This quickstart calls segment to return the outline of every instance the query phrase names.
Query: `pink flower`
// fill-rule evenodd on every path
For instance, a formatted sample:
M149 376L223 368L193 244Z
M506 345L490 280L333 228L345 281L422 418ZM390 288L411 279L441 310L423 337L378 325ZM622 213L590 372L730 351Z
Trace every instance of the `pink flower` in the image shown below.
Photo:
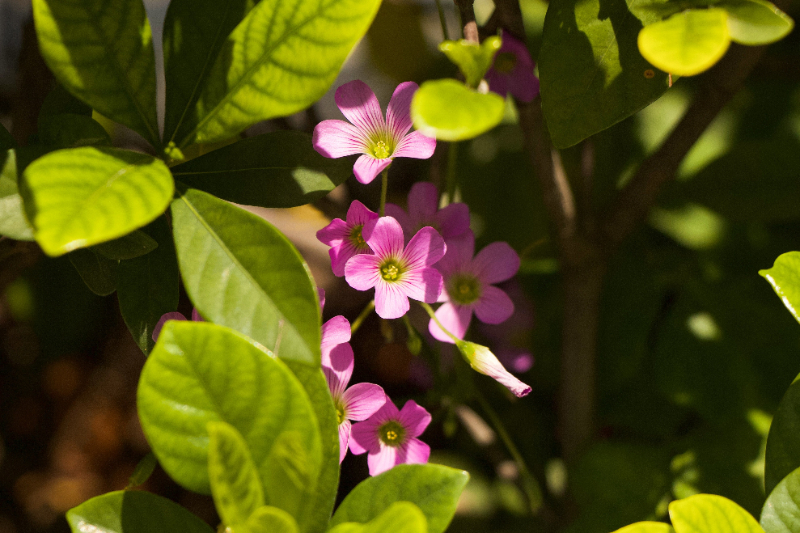
M361 80L355 80L339 87L335 94L336 105L351 123L339 120L324 120L315 127L312 143L316 151L327 158L337 158L361 153L354 166L354 173L358 181L365 184L369 183L382 171L391 164L394 157L407 157L421 159L429 159L434 152L436 141L416 131L408 134L412 124L410 113L410 102L418 86L412 82L404 82L397 86L388 105L385 122L378 100L370 88Z
M181 312L168 312L161 317L155 327L152 334L153 341L156 341L166 321L171 320L188 320ZM196 322L205 321L200 315L196 308L193 308L191 320Z
M346 216L346 221L336 218L327 226L318 231L316 235L319 241L331 247L329 252L333 274L341 278L345 273L345 264L353 256L359 254L370 254L371 252L362 235L363 226L371 220L379 218L378 214L370 210L360 202L356 200L351 203Z
M367 419L383 406L386 400L386 395L380 386L369 383L360 383L347 388L352 375L354 364L353 350L349 343L352 328L344 316L336 316L325 323L322 327L322 366L333 400L337 413L339 425L340 464L345 457L351 432L351 420L362 421Z
M485 77L489 85L490 90L505 97L510 92L514 97L523 102L531 102L539 93L539 81L534 72L534 63L531 58L526 45L506 32L502 36L502 44L495 56L493 64L487 73Z
M469 229L470 220L468 205L461 203L453 203L439 210L439 196L435 185L427 182L418 182L413 185L408 196L408 213L398 206L390 203L386 203L385 210L386 214L395 218L400 224L407 238L423 227L430 226L439 231L442 237L447 239L461 235Z
M431 303L437 301L443 286L442 275L431 266L442 258L446 251L446 245L437 231L430 227L423 228L411 239L405 249L403 231L399 223L393 217L383 217L369 222L364 226L362 235L374 255L355 255L348 260L345 266L345 279L356 290L366 290L375 287L375 308L378 315L385 319L399 318L409 310L408 298Z
M474 234L468 230L464 235L448 240L448 254L435 266L443 275L445 288L440 299L444 303L436 310L436 317L448 331L460 339L464 336L470 324L473 311L483 323L498 324L509 318L514 313L514 304L505 292L492 285L509 279L515 275L521 263L517 254L506 242L496 242L489 245L473 258L474 250ZM437 340L453 343L452 339L443 332L432 319L429 323L429 331Z
M317 287L317 290L318 300L320 304L320 309L323 310L324 308L326 295L325 294L325 290L321 287Z
M399 464L418 464L427 463L430 453L430 446L416 438L422 434L431 421L431 415L423 408L410 399L400 411L387 396L385 405L366 421L355 424L352 428L352 438L349 445L352 453L357 454L369 453L368 458L369 472L373 477Z
M531 392L531 387L521 381L506 370L497 358L487 347L470 342L464 341L458 341L457 347L473 369L478 372L493 378L506 387L517 397L523 397Z

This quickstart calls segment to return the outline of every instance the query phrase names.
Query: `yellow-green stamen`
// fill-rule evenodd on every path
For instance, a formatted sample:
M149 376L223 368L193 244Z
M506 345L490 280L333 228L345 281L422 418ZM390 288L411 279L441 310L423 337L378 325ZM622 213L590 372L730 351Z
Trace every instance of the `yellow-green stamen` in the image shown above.
M402 445L405 439L406 430L398 421L391 420L379 427L379 438L383 444L394 447Z
M468 275L456 275L451 278L447 285L447 292L451 299L457 304L466 305L470 304L480 298L481 294L481 284L474 276Z
M381 265L380 270L382 278L386 281L397 281L402 273L401 268L396 263L392 262L388 262Z
M366 243L362 235L363 225L357 225L350 231L349 238L354 247L358 249L362 249L367 247Z
M378 141L373 148L373 156L378 159L384 159L390 156L391 152L389 148L386 143L387 142L382 141Z

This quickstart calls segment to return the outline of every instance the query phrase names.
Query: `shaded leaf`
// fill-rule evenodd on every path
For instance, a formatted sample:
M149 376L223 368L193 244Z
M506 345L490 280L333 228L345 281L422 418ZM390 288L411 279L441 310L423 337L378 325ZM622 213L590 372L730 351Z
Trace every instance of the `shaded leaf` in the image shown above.
M782 480L770 493L765 503L761 514L760 523L767 533L793 533L800 530L800 467Z
M83 281L91 291L100 296L105 296L113 293L116 289L116 276L115 271L117 267L117 261L112 260L105 257L90 249L78 249L67 255L70 261L77 271Z
M150 451L146 456L142 458L136 466L134 471L129 478L128 488L131 488L139 486L143 484L149 479L158 463L155 455Z
M2 124L0 124L0 152L8 150L15 147L16 144L14 138Z
M770 495L775 488L783 479L800 466L800 403L800 382L796 378L785 394L776 411L771 424L767 441L765 460L765 492Z
M40 140L45 144L61 148L70 148L95 145L104 146L111 146L111 140L105 129L96 121L91 118L82 115L65 113L51 116L39 120L39 132Z
M505 99L494 93L482 94L453 79L442 79L424 82L414 95L411 106L411 116L415 128L428 136L447 141L457 141L471 139L489 130L499 124L503 117L505 108Z
M101 255L109 259L120 260L130 260L142 256L151 252L158 247L158 243L141 230L136 230L131 233L115 240L102 243L94 246L93 249Z
M725 0L717 5L728 13L728 26L731 40L738 43L748 45L763 45L772 43L781 39L791 32L794 26L794 21L787 15L770 2L763 0Z
M0 152L0 234L17 240L34 241L34 231L24 212L23 200L18 190L17 177L17 151L12 149L5 152Z

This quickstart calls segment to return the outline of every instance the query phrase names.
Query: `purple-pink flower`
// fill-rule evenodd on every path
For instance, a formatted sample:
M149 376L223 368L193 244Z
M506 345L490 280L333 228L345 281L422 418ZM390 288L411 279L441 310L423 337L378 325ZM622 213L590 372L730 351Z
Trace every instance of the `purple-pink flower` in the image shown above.
M495 242L486 247L473 258L474 250L474 234L468 230L464 235L448 240L448 252L435 267L443 274L444 290L439 300L445 302L436 310L436 317L449 332L462 340L470 324L474 312L483 323L498 324L509 318L514 313L514 304L505 292L492 285L509 279L517 273L520 265L519 255L505 242ZM432 319L429 323L429 331L438 340L452 343L452 340Z
M410 114L411 99L418 86L412 82L404 82L397 86L388 105L385 122L378 100L370 88L361 80L355 80L339 87L335 94L336 104L350 123L339 120L324 120L315 127L312 142L316 151L327 158L337 158L361 153L354 166L354 173L358 181L365 184L369 183L382 171L391 164L394 157L406 157L424 159L431 157L435 148L436 141L417 131L408 133L412 125Z
M493 64L487 73L485 77L489 85L490 90L505 97L509 92L516 98L523 102L531 102L539 93L539 81L534 72L534 63L531 58L526 45L506 32L502 36L502 44L495 56Z
M470 220L468 205L461 203L452 203L439 210L439 196L436 186L428 182L417 182L412 187L408 196L408 213L395 204L387 203L385 207L386 214L395 218L402 227L407 239L423 227L430 226L437 230L443 238L447 239L461 235L469 229Z
M362 291L375 287L375 308L378 315L385 319L400 318L410 309L408 298L430 303L436 302L442 290L443 284L442 275L432 266L446 254L446 244L437 231L430 227L422 228L404 247L404 234L400 225L393 217L383 217L366 223L361 234L374 255L355 255L348 260L345 266L345 280L354 288Z
M462 340L457 343L457 347L473 369L480 373L491 377L506 387L517 397L523 397L531 392L531 387L518 379L507 371L497 358L487 347Z
M416 438L422 434L431 421L431 415L422 407L411 400L407 401L400 412L388 396L383 407L367 420L353 425L352 436L349 446L352 453L361 454L368 452L369 475L375 476L399 464L418 464L427 463L430 455L430 446Z
M353 350L349 343L351 335L351 326L344 316L335 316L322 326L322 368L332 395L338 418L340 453L340 464L345 457L351 433L351 420L358 421L366 420L385 404L386 396L382 388L376 384L366 383L359 383L347 388L352 375L354 364Z
M166 321L171 320L188 320L181 312L167 312L160 318L153 331L152 336L153 341L156 341ZM200 315L196 308L193 308L191 320L196 322L205 321Z
M346 216L346 220L336 218L327 226L319 230L316 235L318 240L331 247L329 252L333 274L340 277L345 274L345 265L350 258L358 254L370 254L371 252L362 235L363 226L371 220L379 218L378 214L370 210L356 199L351 203Z

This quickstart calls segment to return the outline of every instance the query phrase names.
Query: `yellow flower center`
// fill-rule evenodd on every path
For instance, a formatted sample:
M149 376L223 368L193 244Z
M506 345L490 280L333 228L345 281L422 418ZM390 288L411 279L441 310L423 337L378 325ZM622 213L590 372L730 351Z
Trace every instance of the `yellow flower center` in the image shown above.
M383 444L394 447L402 445L405 438L406 429L401 424L394 420L391 420L379 427L379 438Z
M349 235L350 240L353 245L358 249L362 249L367 247L366 243L362 235L363 225L356 225L351 231Z
M336 409L338 421L338 424L341 424L345 419L345 413L343 407L337 404Z
M457 275L452 277L448 283L447 290L450 297L455 303L463 305L471 304L479 298L481 294L481 287L480 283L474 276L468 275Z
M384 159L390 156L390 149L384 141L378 141L373 148L373 156L378 159Z
M513 53L507 52L502 52L497 54L496 59L495 57L494 67L497 72L505 74L509 73L514 70L517 62L517 58Z
M394 263L387 263L382 265L380 269L382 278L387 281L397 281L400 276L401 272L399 266Z

